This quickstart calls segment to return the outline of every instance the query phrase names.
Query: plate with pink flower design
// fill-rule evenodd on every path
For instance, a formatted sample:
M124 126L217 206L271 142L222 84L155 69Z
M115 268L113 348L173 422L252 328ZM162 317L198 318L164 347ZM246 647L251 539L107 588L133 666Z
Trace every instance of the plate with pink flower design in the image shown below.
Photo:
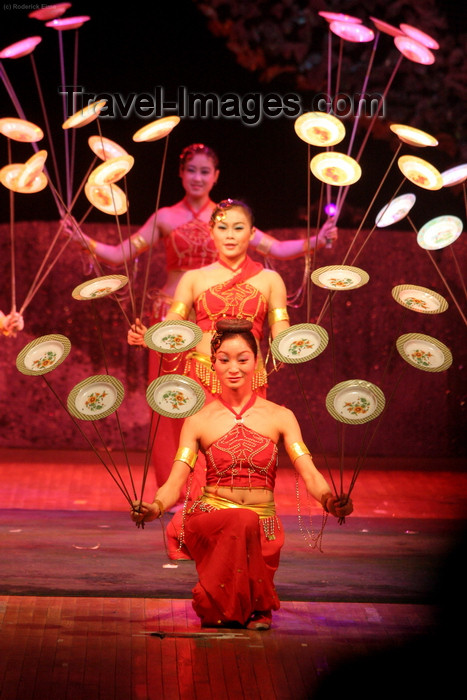
M332 265L316 269L312 274L311 278L314 284L321 287L335 291L340 291L354 289L365 285L369 280L369 276L367 272L357 267L342 265Z
M69 413L73 416L81 420L93 421L102 419L110 415L118 409L122 402L124 397L124 389L122 383L114 377L109 375L94 375L78 383L71 391L68 396L67 405Z
M80 300L93 300L104 297L119 290L128 283L128 278L123 275L107 275L89 280L77 286L72 293L73 298Z
M161 353L179 353L193 348L202 340L202 331L197 325L189 321L181 321L162 321L150 327L145 333L144 338L147 346L151 349Z
M68 338L59 334L51 334L42 336L34 340L24 347L17 357L16 362L17 369L22 373L26 375L40 375L45 374L53 370L61 364L67 357L71 349L71 344Z
M406 308L419 313L430 314L436 314L444 312L448 307L448 301L438 293L422 286L406 284L396 286L392 290L392 296L397 302Z
M198 412L203 406L205 402L205 394L203 388L194 380L181 374L169 374L159 377L149 384L146 391L146 398L149 405L153 410L163 416L175 418L184 418L192 415Z
M329 339L327 331L323 328L314 324L296 324L278 334L271 343L271 351L276 359L285 363L302 363L314 358L324 351L328 343Z
M351 424L360 424L368 422L380 415L385 406L385 398L383 392L376 385L364 380L352 379L346 381L340 382L331 389L326 398L326 407L328 411L334 418L340 422Z
M448 369L451 365L453 360L451 352L448 347L434 337L418 333L409 333L403 335L398 338L396 343L397 349L403 359L413 366L424 371L433 372L440 372Z

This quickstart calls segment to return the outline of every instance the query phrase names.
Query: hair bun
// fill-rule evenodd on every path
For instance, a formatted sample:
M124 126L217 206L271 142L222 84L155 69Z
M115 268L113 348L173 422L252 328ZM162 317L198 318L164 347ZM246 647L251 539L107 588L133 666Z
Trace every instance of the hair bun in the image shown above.
M216 331L219 333L226 332L230 331L239 332L251 331L253 327L253 323L247 319L243 319L221 318L216 323Z

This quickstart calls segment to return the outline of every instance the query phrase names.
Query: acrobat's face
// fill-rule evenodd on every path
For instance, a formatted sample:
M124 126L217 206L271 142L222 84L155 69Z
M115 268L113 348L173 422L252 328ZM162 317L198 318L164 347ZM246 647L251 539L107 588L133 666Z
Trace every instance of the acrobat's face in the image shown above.
M251 383L256 367L256 358L252 349L246 340L240 335L236 335L227 339L222 342L215 355L214 367L220 382L224 386L230 388L241 388L247 383Z
M215 167L213 160L205 154L199 153L190 158L180 170L180 177L187 196L194 198L202 198L208 196L212 188L217 181L219 172Z
M223 211L216 217L211 229L211 235L217 249L221 258L228 260L234 260L245 255L248 249L249 242L254 234L254 229L247 213L242 207L234 206Z

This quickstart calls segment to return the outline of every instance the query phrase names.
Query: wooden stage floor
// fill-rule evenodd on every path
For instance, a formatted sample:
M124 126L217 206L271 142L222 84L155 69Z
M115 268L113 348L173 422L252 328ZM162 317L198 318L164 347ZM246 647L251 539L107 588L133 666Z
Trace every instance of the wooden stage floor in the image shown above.
M460 594L462 580L455 557L451 571L446 572L449 591L440 605L373 603L368 580L368 602L285 601L274 615L272 630L263 633L244 630L201 630L188 598L81 597L78 589L68 596L3 595L0 587L0 700L215 700L219 699L302 700L321 697L331 700L351 695L357 698L435 698L456 690L462 669L456 630L464 633L465 604ZM0 450L0 510L121 511L127 507L119 490L92 453L44 452ZM369 518L411 518L463 522L466 513L467 477L460 465L395 470L390 463L381 463L360 473L354 492L355 514ZM285 467L278 472L277 507L282 515L295 513L294 473ZM366 552L360 551L354 560L356 568ZM149 475L147 494L155 488ZM1 539L9 534L0 531Z

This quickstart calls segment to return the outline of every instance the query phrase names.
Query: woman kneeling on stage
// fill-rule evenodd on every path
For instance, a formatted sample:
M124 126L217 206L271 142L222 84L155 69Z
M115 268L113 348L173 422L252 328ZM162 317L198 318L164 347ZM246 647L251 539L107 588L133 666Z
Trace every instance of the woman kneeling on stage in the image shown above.
M324 510L339 518L349 515L353 509L351 500L345 496L334 497L326 480L316 468L303 440L298 422L291 410L258 396L252 389L257 357L257 344L248 320L224 319L218 321L216 332L212 340L212 361L222 388L222 394L184 422L179 445L169 478L157 491L153 503L135 501L131 516L136 523L151 521L162 516L177 500L194 467L197 452L200 448L206 457L206 483L201 496L185 514L181 536L195 563L199 580L193 590L193 607L204 627L243 627L254 630L268 630L271 625L272 611L279 609L280 604L273 582L284 540L283 526L275 511L274 490L278 457L277 444L281 438L294 466L303 479L308 492L323 506Z

